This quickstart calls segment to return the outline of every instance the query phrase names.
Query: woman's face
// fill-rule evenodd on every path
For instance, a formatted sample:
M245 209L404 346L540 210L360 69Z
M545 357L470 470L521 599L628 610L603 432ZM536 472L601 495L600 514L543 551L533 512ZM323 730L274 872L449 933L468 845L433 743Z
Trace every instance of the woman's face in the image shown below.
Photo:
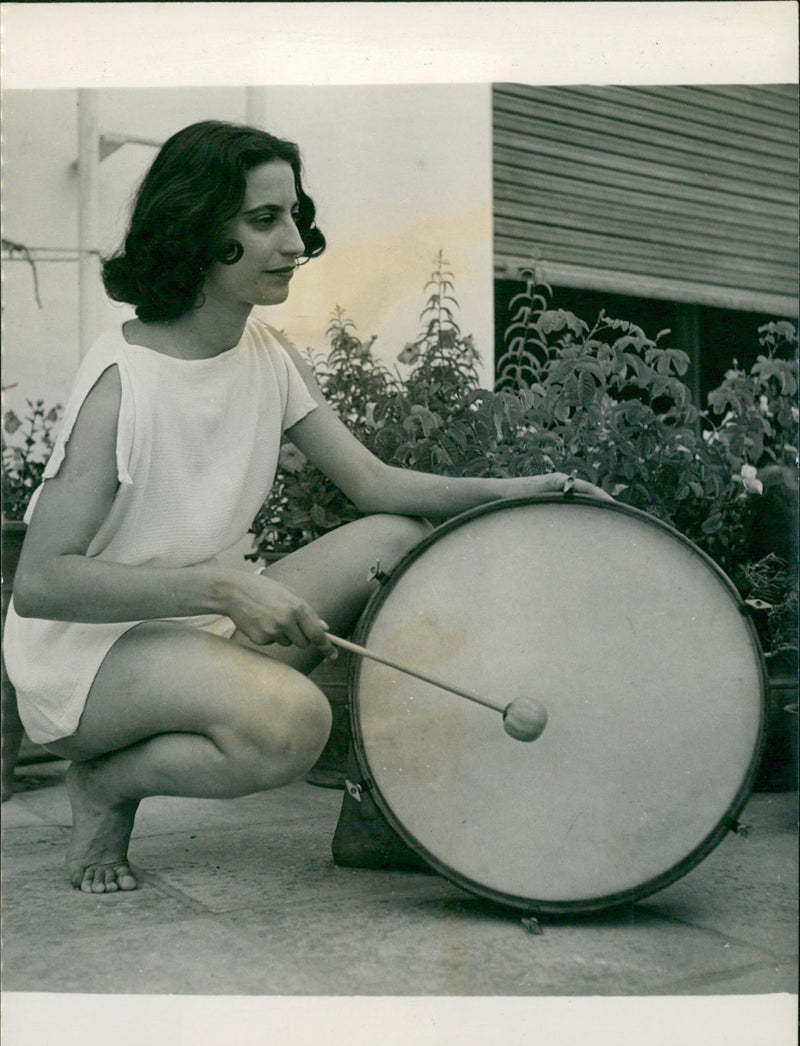
M217 263L210 269L203 288L204 297L244 306L280 304L287 299L290 283L298 258L303 255L304 245L295 223L297 201L293 171L289 163L277 159L255 167L247 174L246 191L240 213L226 225L225 236L240 243L244 252L238 261L230 265Z

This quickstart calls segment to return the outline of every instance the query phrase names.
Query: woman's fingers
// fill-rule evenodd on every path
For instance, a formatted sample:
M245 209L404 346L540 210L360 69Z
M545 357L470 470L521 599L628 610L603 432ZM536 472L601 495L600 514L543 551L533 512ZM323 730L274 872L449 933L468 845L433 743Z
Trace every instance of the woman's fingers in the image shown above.
M262 575L246 575L238 579L237 598L238 605L231 608L230 615L241 630L253 643L265 646L273 643L286 647L293 645L304 650L312 645L318 647L325 656L336 653L326 634L328 627L319 617L310 605L285 586Z
M610 501L614 500L610 495L599 487L586 481L575 479L574 484L574 490L578 493L582 493L601 500Z
M599 487L587 481L576 478L575 473L569 474L558 472L549 474L545 477L547 490L566 494L578 493L593 497L600 500L613 501L614 499Z
M327 625L318 616L311 606L301 600L293 598L288 601L289 605L278 608L266 608L262 625L264 645L274 642L282 646L296 646L302 650L314 645L326 655L335 654L335 649L326 635Z
M305 641L304 646L314 645L326 654L335 654L335 648L326 635L328 627L307 604L303 604L297 620Z

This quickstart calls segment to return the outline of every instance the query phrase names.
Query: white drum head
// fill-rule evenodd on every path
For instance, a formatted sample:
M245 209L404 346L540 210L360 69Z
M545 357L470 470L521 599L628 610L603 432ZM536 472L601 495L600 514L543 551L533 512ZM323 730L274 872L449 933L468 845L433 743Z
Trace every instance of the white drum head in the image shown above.
M438 530L400 565L368 608L357 639L375 652L505 704L524 694L543 702L550 717L541 738L526 744L506 735L500 714L365 659L357 660L351 681L353 724L358 758L382 810L404 839L444 875L477 894L520 907L554 911L591 910L642 896L684 874L722 838L744 802L754 772L762 727L763 664L754 631L731 584L702 552L671 529L634 510L597 502L548 498L506 502L467 513Z

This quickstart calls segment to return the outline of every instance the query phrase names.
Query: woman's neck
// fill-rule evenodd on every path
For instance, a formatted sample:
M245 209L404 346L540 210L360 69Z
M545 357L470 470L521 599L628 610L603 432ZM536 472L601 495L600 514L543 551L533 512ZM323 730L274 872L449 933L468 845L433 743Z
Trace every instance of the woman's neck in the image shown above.
M180 344L198 358L209 358L220 354L236 346L241 339L251 308L237 309L218 307L212 302L207 302L198 308L190 311L172 324L173 332Z
M174 320L146 323L136 320L129 323L130 340L166 355L181 359L210 359L236 346L240 341L251 308L234 310L221 308L210 301Z

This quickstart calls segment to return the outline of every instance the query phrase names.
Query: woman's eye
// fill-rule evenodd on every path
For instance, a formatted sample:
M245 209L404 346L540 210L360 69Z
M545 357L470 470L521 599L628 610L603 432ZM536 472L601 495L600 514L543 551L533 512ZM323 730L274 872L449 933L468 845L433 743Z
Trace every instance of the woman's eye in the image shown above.
M261 227L268 227L276 223L276 214L267 213L254 217L252 220L255 225ZM296 225L300 219L300 211L291 212L291 221Z

